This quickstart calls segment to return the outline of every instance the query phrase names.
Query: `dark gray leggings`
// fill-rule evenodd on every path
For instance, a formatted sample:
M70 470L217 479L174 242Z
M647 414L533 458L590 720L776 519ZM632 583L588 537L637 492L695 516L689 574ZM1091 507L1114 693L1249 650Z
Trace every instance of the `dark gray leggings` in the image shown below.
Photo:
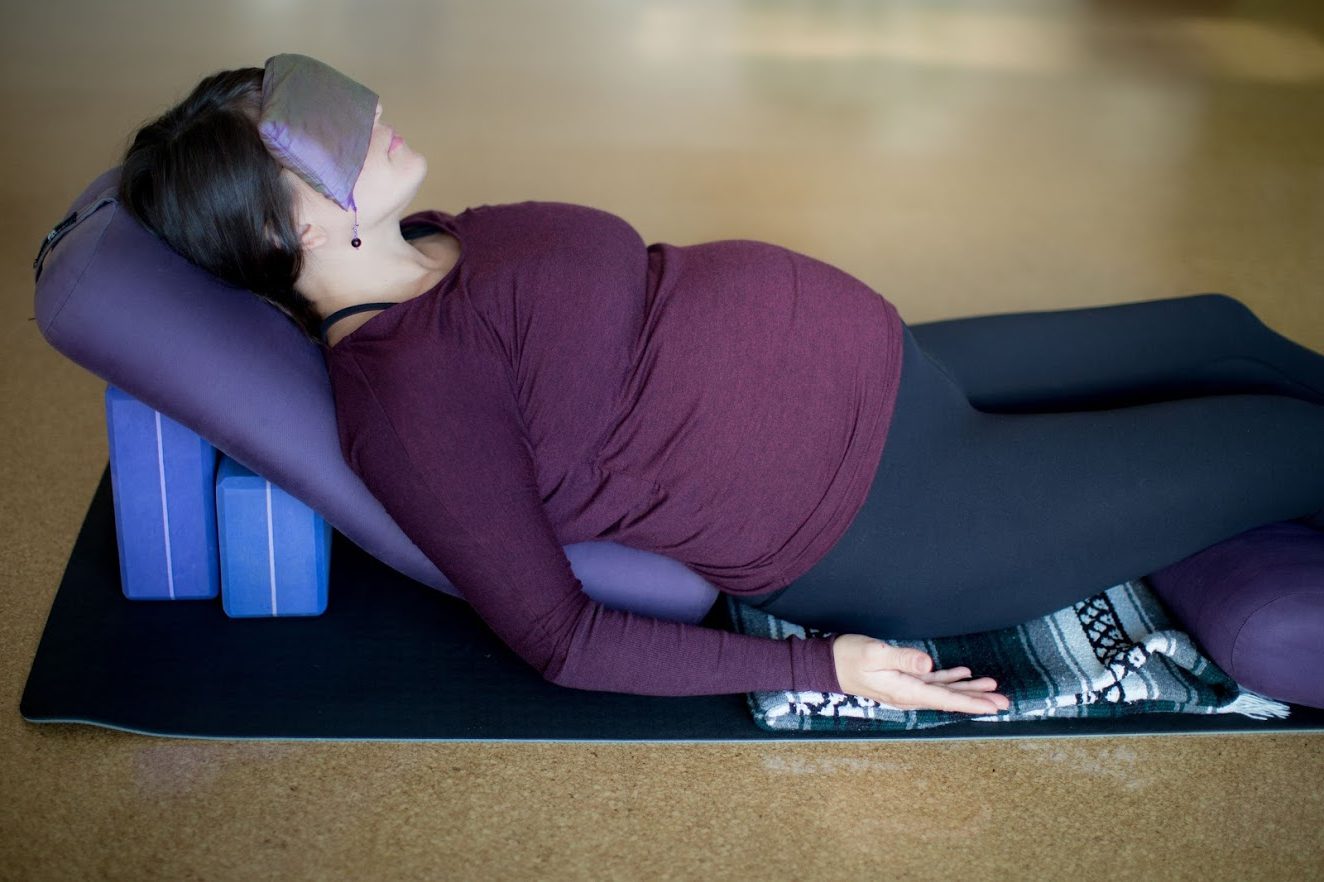
M908 326L899 397L881 461L866 502L840 541L808 573L776 593L745 599L777 617L822 629L904 639L941 637L1011 626L1059 609L1126 580L1140 578L1234 535L1267 523L1324 516L1324 357L1268 328L1242 303L1221 293L1081 309L988 315Z

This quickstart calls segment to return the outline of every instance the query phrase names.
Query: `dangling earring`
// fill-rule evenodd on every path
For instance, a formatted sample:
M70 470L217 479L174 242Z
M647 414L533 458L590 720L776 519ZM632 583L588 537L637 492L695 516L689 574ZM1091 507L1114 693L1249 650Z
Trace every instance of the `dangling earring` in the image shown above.
M353 228L353 237L350 244L357 250L361 245L361 240L358 236L357 207L354 208L355 218Z

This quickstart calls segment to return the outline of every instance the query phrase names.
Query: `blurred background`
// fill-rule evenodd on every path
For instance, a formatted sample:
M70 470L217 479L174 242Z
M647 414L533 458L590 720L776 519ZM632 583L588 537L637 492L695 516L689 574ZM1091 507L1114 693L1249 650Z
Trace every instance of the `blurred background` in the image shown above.
M458 213L468 206L537 199L589 204L626 218L648 243L745 238L772 242L829 262L872 285L910 324L965 315L1099 305L1218 291L1238 297L1281 334L1324 351L1324 6L1310 1L860 0L523 0L234 0L4 3L0 50L0 432L1 650L0 879L521 878L853 877L879 869L906 878L1060 875L1104 879L1125 868L1183 878L1324 878L1324 737L1317 735L1152 737L768 745L288 743L167 740L80 726L32 726L18 716L18 698L68 556L108 457L101 380L52 350L32 320L32 261L44 236L93 177L117 163L133 132L219 69L262 65L270 54L298 51L324 60L380 93L386 118L431 167L414 207Z

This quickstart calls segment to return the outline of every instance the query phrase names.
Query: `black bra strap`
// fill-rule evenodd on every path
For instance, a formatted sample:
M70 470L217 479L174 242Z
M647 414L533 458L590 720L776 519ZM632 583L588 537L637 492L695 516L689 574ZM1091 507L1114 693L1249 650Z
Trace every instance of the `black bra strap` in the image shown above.
M327 331L332 324L344 317L372 309L387 308L398 304L394 302L381 302L379 303L362 303L343 308L332 313L322 322L320 331L323 342L326 342Z

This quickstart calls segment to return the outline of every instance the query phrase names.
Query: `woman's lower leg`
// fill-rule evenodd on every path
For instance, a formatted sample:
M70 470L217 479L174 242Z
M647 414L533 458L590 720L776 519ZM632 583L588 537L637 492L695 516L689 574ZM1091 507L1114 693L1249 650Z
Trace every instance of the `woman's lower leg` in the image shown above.
M1324 355L1301 345L1270 328L1243 303L1222 293L1208 293L1166 299L1074 309L994 314L910 325L917 344L965 393L974 408L990 413L1048 413L1111 408L1217 394L1274 394L1300 398L1324 407ZM1297 520L1324 532L1324 508Z
M1267 326L1244 304L1221 293L1076 309L986 315L909 325L917 343L965 393L976 409L1002 413L1054 412L1106 408L1216 394L1281 394L1324 405L1324 356L1287 338Z

